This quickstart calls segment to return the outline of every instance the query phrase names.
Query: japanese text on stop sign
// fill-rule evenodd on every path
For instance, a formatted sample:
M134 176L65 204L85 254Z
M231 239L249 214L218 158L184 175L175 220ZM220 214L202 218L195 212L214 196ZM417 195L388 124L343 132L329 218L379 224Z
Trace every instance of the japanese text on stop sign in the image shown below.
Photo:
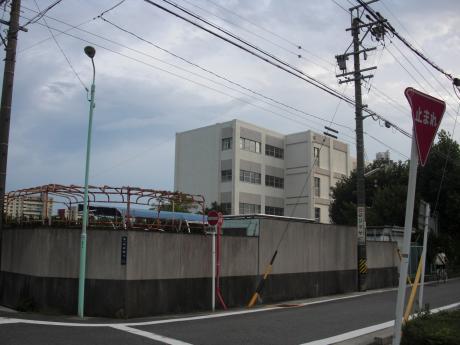
M428 110L424 110L422 111L420 107L419 107L415 115L415 121L418 123L432 126L436 128L437 126L437 119L433 112L431 112Z

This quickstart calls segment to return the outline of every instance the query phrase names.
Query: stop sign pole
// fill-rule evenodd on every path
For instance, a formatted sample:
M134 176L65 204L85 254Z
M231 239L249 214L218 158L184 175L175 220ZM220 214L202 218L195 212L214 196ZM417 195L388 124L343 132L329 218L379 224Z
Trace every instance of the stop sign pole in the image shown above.
M216 297L215 299L216 287L216 225L218 224L219 220L219 216L218 212L214 211L210 211L208 214L208 224L213 227L212 234L212 251L211 255L212 275L212 282L211 287L212 291L211 296L211 302L212 310L214 313L215 309L215 303Z
M412 88L405 89L405 95L409 102L412 110L413 126L413 133L412 138L408 188L406 203L404 234L402 253L399 276L399 283L396 308L396 314L393 339L393 345L400 345L403 310L405 300L406 284L410 250L410 245L416 185L417 169L418 161L423 167L427 160L430 149L442 119L445 109L445 103L441 100L437 99Z

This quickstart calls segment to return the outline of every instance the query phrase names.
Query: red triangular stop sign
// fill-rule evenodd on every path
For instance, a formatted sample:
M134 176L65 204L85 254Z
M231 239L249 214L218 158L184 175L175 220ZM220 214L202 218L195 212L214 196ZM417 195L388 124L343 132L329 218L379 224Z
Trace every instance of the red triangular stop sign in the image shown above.
M409 102L412 110L413 125L418 149L419 159L421 166L425 165L426 161L437 131L442 119L446 106L445 102L410 87L405 89L405 95Z

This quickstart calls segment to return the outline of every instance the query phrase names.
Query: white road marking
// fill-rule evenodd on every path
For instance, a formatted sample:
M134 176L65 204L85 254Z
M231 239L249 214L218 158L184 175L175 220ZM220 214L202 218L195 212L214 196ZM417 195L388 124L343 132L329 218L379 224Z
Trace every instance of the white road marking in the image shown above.
M55 326L80 327L99 327L122 326L142 326L171 323L191 321L218 318L239 315L263 312L284 309L286 308L279 306L273 306L271 307L264 307L256 309L251 309L227 312L221 312L196 316L157 320L141 322L121 323L102 323L64 322L46 321L22 319L13 319L17 322L32 324ZM352 295L332 298L310 302L298 303L298 306L301 307L318 304L348 299L356 298L368 295L387 292L395 290L395 288L388 289L385 289L369 291L362 293L355 293Z
M166 344L173 345L193 345L179 340L167 337L157 334L137 329L133 328L123 325L112 325L109 327L116 329L127 332L133 334L141 336L157 341L162 342Z
M256 309L250 309L227 312L221 312L201 315L197 316L166 319L141 322L121 323L104 323L60 322L46 321L22 319L11 319L22 323L55 326L80 327L109 327L113 325L116 326L143 326L161 324L209 319L255 313L284 309L286 308L278 306L273 306L271 307L264 307ZM398 288L388 288L386 289L382 289L356 293L346 296L331 298L310 302L298 303L299 307L331 302L347 299L358 298L364 296L388 292L396 290ZM449 279L452 280L459 278Z
M3 324L17 323L21 321L20 320L11 318L8 318L0 317L0 325Z
M326 345L333 344L339 342L348 340L364 335L388 328L394 326L394 320L379 324L348 332L339 335L310 342L301 344L302 345ZM441 311L459 307L460 306L460 302L456 303L433 309L429 312L436 313ZM411 314L411 319L413 316Z

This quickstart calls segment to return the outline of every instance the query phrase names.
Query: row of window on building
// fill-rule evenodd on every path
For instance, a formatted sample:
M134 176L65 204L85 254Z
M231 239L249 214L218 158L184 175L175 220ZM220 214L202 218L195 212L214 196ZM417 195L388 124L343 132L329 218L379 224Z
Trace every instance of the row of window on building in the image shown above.
M239 145L240 149L252 152L262 154L262 149L261 151L262 146L261 142L256 141L246 138L240 137ZM265 146L265 155L270 156L277 158L284 159L284 149L267 144ZM233 138L229 137L230 138L222 138L222 151L228 150L232 150L232 144Z
M257 184L261 184L261 174L256 172L248 171L244 170L240 170L240 181L250 183ZM271 187L283 189L284 187L284 178L269 175L265 175L265 185ZM232 182L232 169L221 170L221 182Z
M260 214L261 212L261 205L257 204L245 203L239 203L239 214ZM284 214L284 208L281 207L265 206L265 211L264 213L268 215L274 215L283 216ZM231 214L231 208L232 204L230 203L221 203L221 207L225 214Z
M239 214L261 214L261 205L257 204L243 203L239 203ZM284 208L280 207L269 206L265 206L265 214L270 215L284 216ZM232 210L231 209L232 204L228 202L226 203L221 203L222 211L226 214L231 214ZM321 209L316 206L314 210L315 214L314 216L316 222L320 222L321 216Z
M244 170L240 170L240 181L250 183L257 184L261 184L261 174L256 172L248 171ZM271 187L277 188L284 189L284 178L269 175L265 175L265 185ZM221 170L221 182L232 182L232 169ZM321 197L321 182L320 177L314 177L314 193L315 197Z

